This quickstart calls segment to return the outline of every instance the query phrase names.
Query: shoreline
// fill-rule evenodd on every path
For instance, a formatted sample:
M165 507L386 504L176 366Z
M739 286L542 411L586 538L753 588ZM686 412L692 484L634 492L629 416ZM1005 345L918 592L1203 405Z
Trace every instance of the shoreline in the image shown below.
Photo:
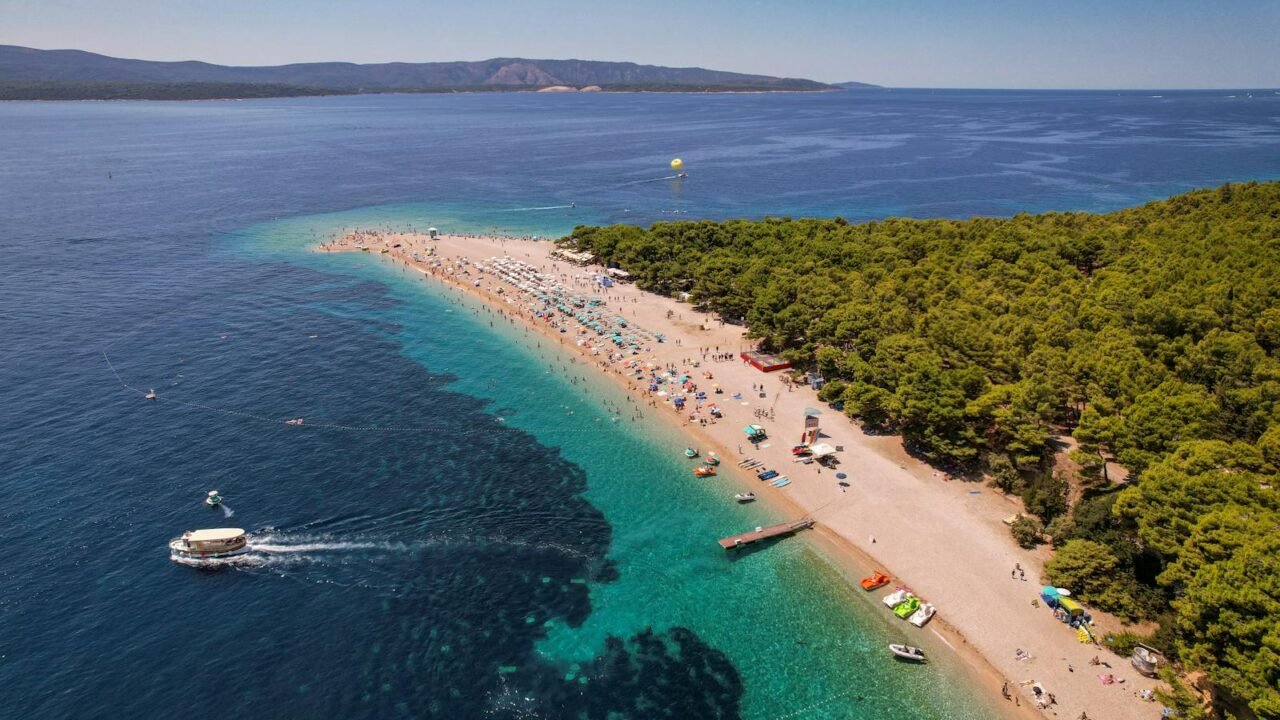
M773 431L790 419L800 433L797 407L826 408L810 389L779 382L780 374L764 375L737 360L737 351L754 348L741 327L727 326L674 300L643 292L631 284L604 289L606 310L651 330L660 326L670 340L619 360L602 360L599 343L569 342L578 337L550 324L513 300L528 300L512 285L503 285L492 274L470 271L475 264L494 257L527 263L574 284L573 291L585 294L603 290L580 277L592 271L550 258L553 243L481 235L444 235L429 241L425 235L388 230L348 232L313 249L322 252L374 252L480 302L517 326L530 328L607 376L629 397L645 402L644 417L671 413L666 422L725 460L720 470L784 518L815 517L815 532L799 534L857 590L857 575L878 567L893 575L893 585L907 585L938 606L938 615L923 629L954 651L959 663L997 709L1009 717L1076 717L1135 718L1155 716L1159 707L1132 697L1154 683L1127 669L1127 663L1105 650L1077 644L1073 633L1042 609L1030 608L1043 558L1037 552L1019 550L999 520L1015 511L1013 502L967 483L938 481L939 473L907 455L896 438L864 435L849 419L825 409L823 439L844 449L841 466L852 480L836 490L816 465L791 465L787 431L780 429L756 449L742 442L741 424L761 423ZM722 405L723 421L693 422L693 411L677 413L643 383L621 371L623 362L646 358L687 367L725 384L725 395L706 395ZM988 560L996 553L1032 572L1031 582L1014 582L1013 593L998 590L1003 571L979 574L968 558ZM746 454L795 479L787 488L765 487L735 465ZM1087 659L1104 652L1127 684L1105 687L1092 677ZM1027 685L1034 681L1062 696L1055 705L1038 712ZM764 404L773 394L769 412L752 420L737 404ZM899 487L880 487L865 469L867 464L898 481ZM926 527L918 502L932 502L930 509L946 527ZM902 555L928 532L937 551ZM1031 649L1031 661L1008 660L1015 647ZM993 597L1019 617L1015 624L1000 616ZM998 695L1004 685L1019 702L1002 703ZM992 641L991 632L1006 631L1019 638ZM736 396L753 379L750 401ZM706 360L707 355L731 355L731 360ZM1008 643L1003 660L998 651Z

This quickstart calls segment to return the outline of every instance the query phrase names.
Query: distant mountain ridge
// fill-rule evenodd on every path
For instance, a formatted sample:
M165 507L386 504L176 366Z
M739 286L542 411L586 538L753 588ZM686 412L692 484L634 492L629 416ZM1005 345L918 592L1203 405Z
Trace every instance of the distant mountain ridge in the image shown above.
M608 89L659 89L664 88L817 91L837 89L832 85L799 78L787 78L695 68L676 68L620 62L499 58L473 62L451 62L359 64L340 62L301 63L276 66L226 66L196 61L166 62L119 58L78 50L44 50L0 44L0 82L14 84L132 84L145 85L207 83L325 88L346 92L413 91L453 88L528 89L561 85L577 87L595 85Z

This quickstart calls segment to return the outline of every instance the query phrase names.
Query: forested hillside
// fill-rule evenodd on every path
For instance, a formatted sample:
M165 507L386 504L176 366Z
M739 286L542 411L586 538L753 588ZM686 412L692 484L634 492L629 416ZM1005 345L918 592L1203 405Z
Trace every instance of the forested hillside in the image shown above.
M1005 490L1021 494L1060 549L1048 572L1084 591L1087 601L1127 616L1159 617L1163 629L1156 640L1267 718L1280 717L1280 509L1275 488L1280 460L1280 183L1247 183L1200 191L1110 214L1066 213L963 220L889 220L852 225L841 219L662 223L650 227L579 227L565 241L631 273L642 287L663 293L689 292L692 300L748 327L751 335L801 366L818 366L830 381L821 394L871 429L901 433L907 446L940 464L984 472ZM1074 433L1079 478L1064 478L1053 471L1051 434ZM1106 458L1114 458L1133 474L1123 488L1102 476ZM1075 508L1068 507L1067 480L1086 486Z
M486 88L496 91L563 85L580 86L594 85L617 90L663 89L697 91L708 89L815 91L836 89L830 85L804 79L739 73L692 67L677 68L621 62L496 58L474 62L453 62L356 64L345 62L298 63L275 66L227 66L195 61L169 62L119 58L75 50L44 50L0 44L0 82L10 83L10 95L31 87L65 95L80 91L96 98L106 88L133 96L161 93L176 97L214 85L230 86L236 97L254 97L278 88L285 95L310 94L345 94L353 92L414 92ZM265 86L251 91L242 86Z

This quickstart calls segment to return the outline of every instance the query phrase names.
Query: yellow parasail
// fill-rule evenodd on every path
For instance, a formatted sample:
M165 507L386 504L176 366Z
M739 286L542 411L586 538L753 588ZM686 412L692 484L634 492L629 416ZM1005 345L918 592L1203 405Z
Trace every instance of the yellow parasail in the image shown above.
M680 170L683 166L683 162L680 158L676 158L670 161L670 167L675 170Z

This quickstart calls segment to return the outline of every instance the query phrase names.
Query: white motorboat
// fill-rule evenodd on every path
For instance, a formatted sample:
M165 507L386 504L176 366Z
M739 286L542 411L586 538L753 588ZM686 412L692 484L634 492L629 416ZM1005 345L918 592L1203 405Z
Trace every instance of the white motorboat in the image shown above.
M172 558L190 560L214 560L232 557L248 553L250 549L244 529L239 528L216 528L187 531L181 536L170 541L169 546Z
M150 389L143 397L148 400L153 400L157 399L158 395L154 389Z
M286 425L297 426L303 425L304 421L302 417L292 419L284 421Z
M756 497L753 492L747 492L735 494L735 499L740 503L746 503L754 501Z
M910 591L904 588L899 588L899 589L888 595L883 598L884 603L888 608L893 608L906 600L911 595Z
M909 622L917 627L922 627L932 619L936 612L935 607L929 603L923 603L909 618Z
M890 644L889 648L897 657L914 662L924 662L926 659L924 651L920 648L899 644Z

